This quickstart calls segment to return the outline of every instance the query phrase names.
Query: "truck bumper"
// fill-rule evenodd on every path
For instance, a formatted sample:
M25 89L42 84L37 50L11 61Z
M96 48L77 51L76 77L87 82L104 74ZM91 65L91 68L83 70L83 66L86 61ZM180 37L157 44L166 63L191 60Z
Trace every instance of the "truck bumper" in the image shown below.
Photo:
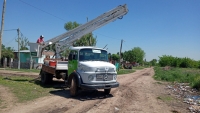
M109 83L103 84L82 84L79 86L83 89L95 90L96 89L108 89L112 88L119 87L119 83L117 82L113 83Z

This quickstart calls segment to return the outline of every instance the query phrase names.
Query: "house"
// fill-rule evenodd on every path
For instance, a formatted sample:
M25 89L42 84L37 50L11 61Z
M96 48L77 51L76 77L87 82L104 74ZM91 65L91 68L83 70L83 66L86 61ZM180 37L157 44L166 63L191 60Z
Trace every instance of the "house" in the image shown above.
M20 68L25 68L29 69L30 67L31 56L30 55L30 50L21 50L19 51L20 55ZM46 55L50 55L51 59L53 57L54 53L55 52L49 51L43 51L42 56L41 58L36 57L32 57L33 65L34 68L38 66L40 64L42 64L44 59ZM13 66L11 67L16 68L18 67L18 51L14 51L14 53Z

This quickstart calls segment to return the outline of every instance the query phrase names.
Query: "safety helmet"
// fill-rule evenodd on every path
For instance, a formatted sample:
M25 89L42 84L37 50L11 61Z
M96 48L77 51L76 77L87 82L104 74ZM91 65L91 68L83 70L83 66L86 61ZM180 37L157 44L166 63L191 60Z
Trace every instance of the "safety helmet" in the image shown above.
M40 37L44 38L43 34L42 36L41 34Z

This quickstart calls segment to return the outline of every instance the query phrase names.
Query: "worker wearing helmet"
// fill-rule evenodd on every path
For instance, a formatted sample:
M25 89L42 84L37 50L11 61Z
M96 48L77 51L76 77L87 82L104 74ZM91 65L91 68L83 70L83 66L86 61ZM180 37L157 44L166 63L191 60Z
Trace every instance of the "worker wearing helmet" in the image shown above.
M37 43L40 43L38 44L44 45L44 39L43 41L44 37L43 35L39 35L41 36L37 39Z

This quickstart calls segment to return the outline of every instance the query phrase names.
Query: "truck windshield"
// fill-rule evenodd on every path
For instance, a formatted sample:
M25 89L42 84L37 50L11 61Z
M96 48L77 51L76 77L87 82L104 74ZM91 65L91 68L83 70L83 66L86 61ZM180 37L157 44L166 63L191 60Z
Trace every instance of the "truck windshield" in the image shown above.
M107 63L108 59L107 51L98 49L81 49L79 52L79 61L106 61Z

